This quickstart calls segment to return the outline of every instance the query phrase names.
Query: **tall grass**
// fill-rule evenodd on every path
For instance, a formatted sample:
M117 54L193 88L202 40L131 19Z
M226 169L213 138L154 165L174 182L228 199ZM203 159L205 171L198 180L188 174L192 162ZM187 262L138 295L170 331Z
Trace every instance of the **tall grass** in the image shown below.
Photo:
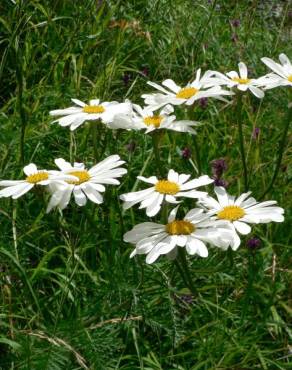
M268 91L262 102L248 95L242 102L240 127L245 150L247 185L256 198L276 199L286 210L285 224L255 227L253 235L261 239L261 248L254 251L248 249L244 239L238 252L211 249L209 259L191 258L189 262L198 296L192 298L170 261L162 259L156 265L146 266L143 258L129 259L131 247L122 241L123 234L136 223L145 221L144 214L136 209L123 212L118 195L138 188L136 175L149 176L157 172L151 136L123 131L107 131L101 126L97 126L97 146L89 125L83 126L72 134L57 125L50 125L49 110L68 106L71 96L86 100L94 97L122 101L127 98L142 104L141 94L149 90L146 80L158 81L170 78L182 83L191 79L198 67L223 71L234 70L239 61L247 62L255 76L266 73L266 68L259 60L264 56L275 58L283 51L291 58L291 13L288 1L169 1L165 0L105 1L18 1L4 0L0 6L1 51L0 74L0 178L19 178L24 163L35 162L44 168L52 168L54 158L85 162L88 166L111 154L118 153L128 164L128 174L117 189L107 189L104 204L98 207L92 204L79 208L72 203L64 212L44 213L49 195L38 192L28 194L17 201L0 200L0 278L1 282L0 321L0 369L7 369L259 369L290 369L291 339L289 295L291 272L291 213L289 207L289 182L291 175L291 147L284 132L288 98L287 88ZM194 114L203 125L199 128L195 144L190 136L182 134L164 135L158 151L163 176L171 168L196 176L196 165L199 153L202 173L211 174L210 161L224 157L229 165L225 177L233 194L244 191L243 169L237 142L238 124L234 105L208 101L207 109L197 103ZM180 151L188 147L192 158L184 159ZM258 138L252 138L255 127L261 129ZM241 22L236 28L232 21L237 19Z

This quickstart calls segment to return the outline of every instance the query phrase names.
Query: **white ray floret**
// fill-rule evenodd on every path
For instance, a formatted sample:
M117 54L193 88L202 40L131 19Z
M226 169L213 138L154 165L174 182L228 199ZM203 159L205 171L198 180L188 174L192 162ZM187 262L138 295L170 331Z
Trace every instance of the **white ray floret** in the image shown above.
M146 104L150 106L154 111L168 104L175 105L182 105L180 104L192 105L194 102L203 98L207 98L211 97L226 101L223 97L233 95L233 93L222 89L220 85L214 86L211 71L207 71L201 78L201 70L199 69L196 74L196 79L192 82L183 87L177 85L173 80L169 79L162 82L162 86L150 81L146 83L158 90L160 93L144 94L142 96Z
M248 73L247 66L242 62L238 63L239 73L236 71L231 71L225 74L215 71L213 73L214 77L216 77L218 85L224 85L230 88L236 88L241 91L246 92L244 91L250 90L252 94L259 98L264 98L264 92L258 87L262 85L262 77L258 79L248 78Z
M69 126L71 131L76 129L86 121L90 121L101 120L103 123L108 124L112 122L116 114L121 113L125 114L130 113L131 109L131 104L128 102L123 103L119 103L115 101L109 102L102 102L98 99L94 99L90 101L88 105L81 101L77 99L70 99L77 105L65 109L61 109L50 111L50 116L62 116L51 123L58 123L59 125L64 127Z
M262 62L271 69L275 73L271 73L263 77L265 89L269 89L274 88L280 86L292 86L292 66L289 58L283 53L279 55L280 64L276 62L269 58L265 57L261 58Z
M40 185L45 186L54 184L63 184L65 180L73 180L76 178L70 175L66 175L58 171L46 170L38 170L36 165L34 163L30 163L30 164L24 167L23 171L26 176L26 178L22 180L4 180L0 181L0 187L4 187L4 189L0 190L0 197L12 197L13 199L17 199L29 191L36 186Z
M146 130L146 134L151 132L155 130L164 129L176 131L181 132L187 132L192 134L196 134L196 131L192 128L199 125L199 123L194 121L186 120L176 120L176 116L170 114L174 112L174 108L170 105L166 105L159 113L154 113L151 106L147 106L143 108L138 105L133 104L133 109L132 113L128 115L122 114L117 114L114 119L113 123L109 124L110 128L118 129L118 128L130 130Z
M139 208L142 209L146 208L146 214L150 217L155 216L160 210L164 200L169 203L176 204L178 203L177 198L185 197L190 198L199 198L208 194L205 192L197 191L196 188L212 183L214 180L207 175L199 176L201 177L188 181L191 175L179 174L171 169L168 173L167 179L159 180L155 175L148 178L141 176L136 177L140 180L152 185L150 188L136 192L132 192L120 195L120 199L124 201L123 208L127 209L138 203L141 203Z
M191 255L197 254L201 257L208 257L207 243L225 249L228 245L228 238L230 238L230 230L224 228L226 222L222 221L211 221L209 217L204 213L202 209L193 209L189 211L183 219L176 219L177 206L170 214L166 225L151 222L147 222L136 225L135 227L124 235L124 241L134 244L135 248L130 257L140 254L147 254L146 261L149 265L156 261L160 255L166 255L170 258L175 258L177 253L177 248L182 247L186 248L187 253Z
M230 245L233 250L236 250L240 245L241 241L238 234L246 235L251 232L251 228L248 224L254 224L274 222L284 222L284 209L275 205L277 201L270 201L258 202L252 197L250 197L251 192L243 193L237 198L228 194L223 187L215 187L215 191L217 198L217 200L209 196L199 200L198 205L202 207L213 220L217 220L218 219L227 221L233 232L233 237Z
M52 195L47 210L48 213L53 207L59 207L61 210L67 207L73 193L75 201L78 206L83 206L87 203L87 199L97 204L101 204L103 200L102 194L105 190L104 184L119 185L120 183L117 179L125 174L127 170L120 166L125 163L118 155L112 155L94 166L88 170L86 169L84 164L75 162L73 166L68 162L61 158L55 160L56 165L60 168L61 172L66 175L68 174L73 176L77 179L68 181L61 185L55 185L51 186Z

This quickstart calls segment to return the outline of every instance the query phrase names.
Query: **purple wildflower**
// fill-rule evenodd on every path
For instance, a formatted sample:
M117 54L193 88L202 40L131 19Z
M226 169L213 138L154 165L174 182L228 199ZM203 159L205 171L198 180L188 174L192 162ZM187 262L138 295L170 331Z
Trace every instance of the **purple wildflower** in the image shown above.
M261 240L255 237L254 237L250 239L248 239L246 244L247 248L252 249L250 250L254 250L260 247L261 245Z
M260 132L260 128L256 127L255 127L252 134L252 139L257 140L259 136Z
M220 159L216 159L211 162L212 173L214 177L218 179L222 176L223 172L227 170L227 164L224 158L218 158Z
M181 152L182 157L185 159L189 159L191 156L191 150L187 147L185 147Z
M231 20L231 22L232 26L236 28L240 26L240 20L238 19L233 19L235 20Z

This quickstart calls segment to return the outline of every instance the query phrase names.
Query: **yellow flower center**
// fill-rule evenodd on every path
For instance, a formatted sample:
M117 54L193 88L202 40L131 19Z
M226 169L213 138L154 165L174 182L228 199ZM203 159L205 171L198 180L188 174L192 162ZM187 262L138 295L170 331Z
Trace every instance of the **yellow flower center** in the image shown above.
M72 171L68 174L76 177L80 180L67 180L67 183L77 185L79 185L83 183L88 181L91 177L87 170L82 170L78 171Z
M160 193L163 194L173 195L179 192L180 190L180 188L178 184L174 182L171 182L167 180L160 180L156 183L155 188L155 190Z
M195 231L195 226L191 223L187 221L181 220L175 220L175 221L168 223L165 227L166 232L171 235L188 235Z
M199 90L193 87L184 87L186 88L182 88L176 95L176 98L187 99L191 98L193 96L199 92Z
M235 77L231 79L233 80L232 81L236 82L240 84L248 84L251 80L247 78L241 78Z
M154 116L149 116L145 117L143 121L144 121L145 125L150 126L152 125L156 127L157 128L159 127L163 118L162 116L158 115L152 115Z
M235 221L241 218L245 215L245 213L244 209L240 207L235 205L230 205L232 206L227 206L217 213L217 217L220 219L228 220L231 221Z
M91 105L87 105L83 107L83 112L91 114L103 113L105 110L105 108L101 105L97 105L89 106Z
M289 82L292 82L292 75L289 75L287 78Z
M39 182L46 180L48 180L49 176L48 172L44 171L40 171L36 173L31 175L27 176L25 180L29 183L33 184L37 184Z

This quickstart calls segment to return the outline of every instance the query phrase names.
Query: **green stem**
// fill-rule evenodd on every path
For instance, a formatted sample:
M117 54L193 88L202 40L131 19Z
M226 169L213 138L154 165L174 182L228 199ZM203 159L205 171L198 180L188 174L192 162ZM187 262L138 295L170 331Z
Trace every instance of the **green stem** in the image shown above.
M197 167L198 169L198 173L201 174L202 169L201 165L201 161L199 148L196 136L194 134L193 137L193 142L195 151Z
M246 192L248 189L248 174L246 160L244 145L243 129L242 122L242 95L240 92L238 95L237 110L238 130L239 144L243 169L244 179L244 191Z
M18 92L17 96L18 108L20 116L21 125L20 140L20 147L19 145L20 154L19 159L21 164L23 165L25 160L24 155L24 144L25 136L26 124L26 120L25 113L23 105L23 77L22 64L22 59L20 55L19 56L20 52L19 49L16 54L17 63L16 64L16 75L18 86Z
M159 140L160 142L159 134L158 130L155 130L152 135L152 139L154 151L155 159L158 172L158 173L161 177L163 175L161 162L160 158L159 147Z
M193 295L197 296L197 291L195 287L194 286L193 282L186 257L186 253L185 248L178 247L178 257L180 261L182 266L182 270L184 271L188 284L187 284L189 288Z
M288 134L289 126L292 119L292 103L290 107L288 105L288 110L287 114L284 128L279 146L278 151L278 156L274 173L270 182L270 183L266 189L260 197L259 200L263 199L266 194L272 189L275 181L278 175L279 171L282 161L284 151Z
M92 120L91 126L92 134L93 146L93 150L94 158L97 163L98 160L98 153L97 136L97 122L93 121Z
M182 268L179 263L177 257L174 261L174 263L179 273L180 274L185 285L185 286L189 287L189 285L187 277L186 277Z

